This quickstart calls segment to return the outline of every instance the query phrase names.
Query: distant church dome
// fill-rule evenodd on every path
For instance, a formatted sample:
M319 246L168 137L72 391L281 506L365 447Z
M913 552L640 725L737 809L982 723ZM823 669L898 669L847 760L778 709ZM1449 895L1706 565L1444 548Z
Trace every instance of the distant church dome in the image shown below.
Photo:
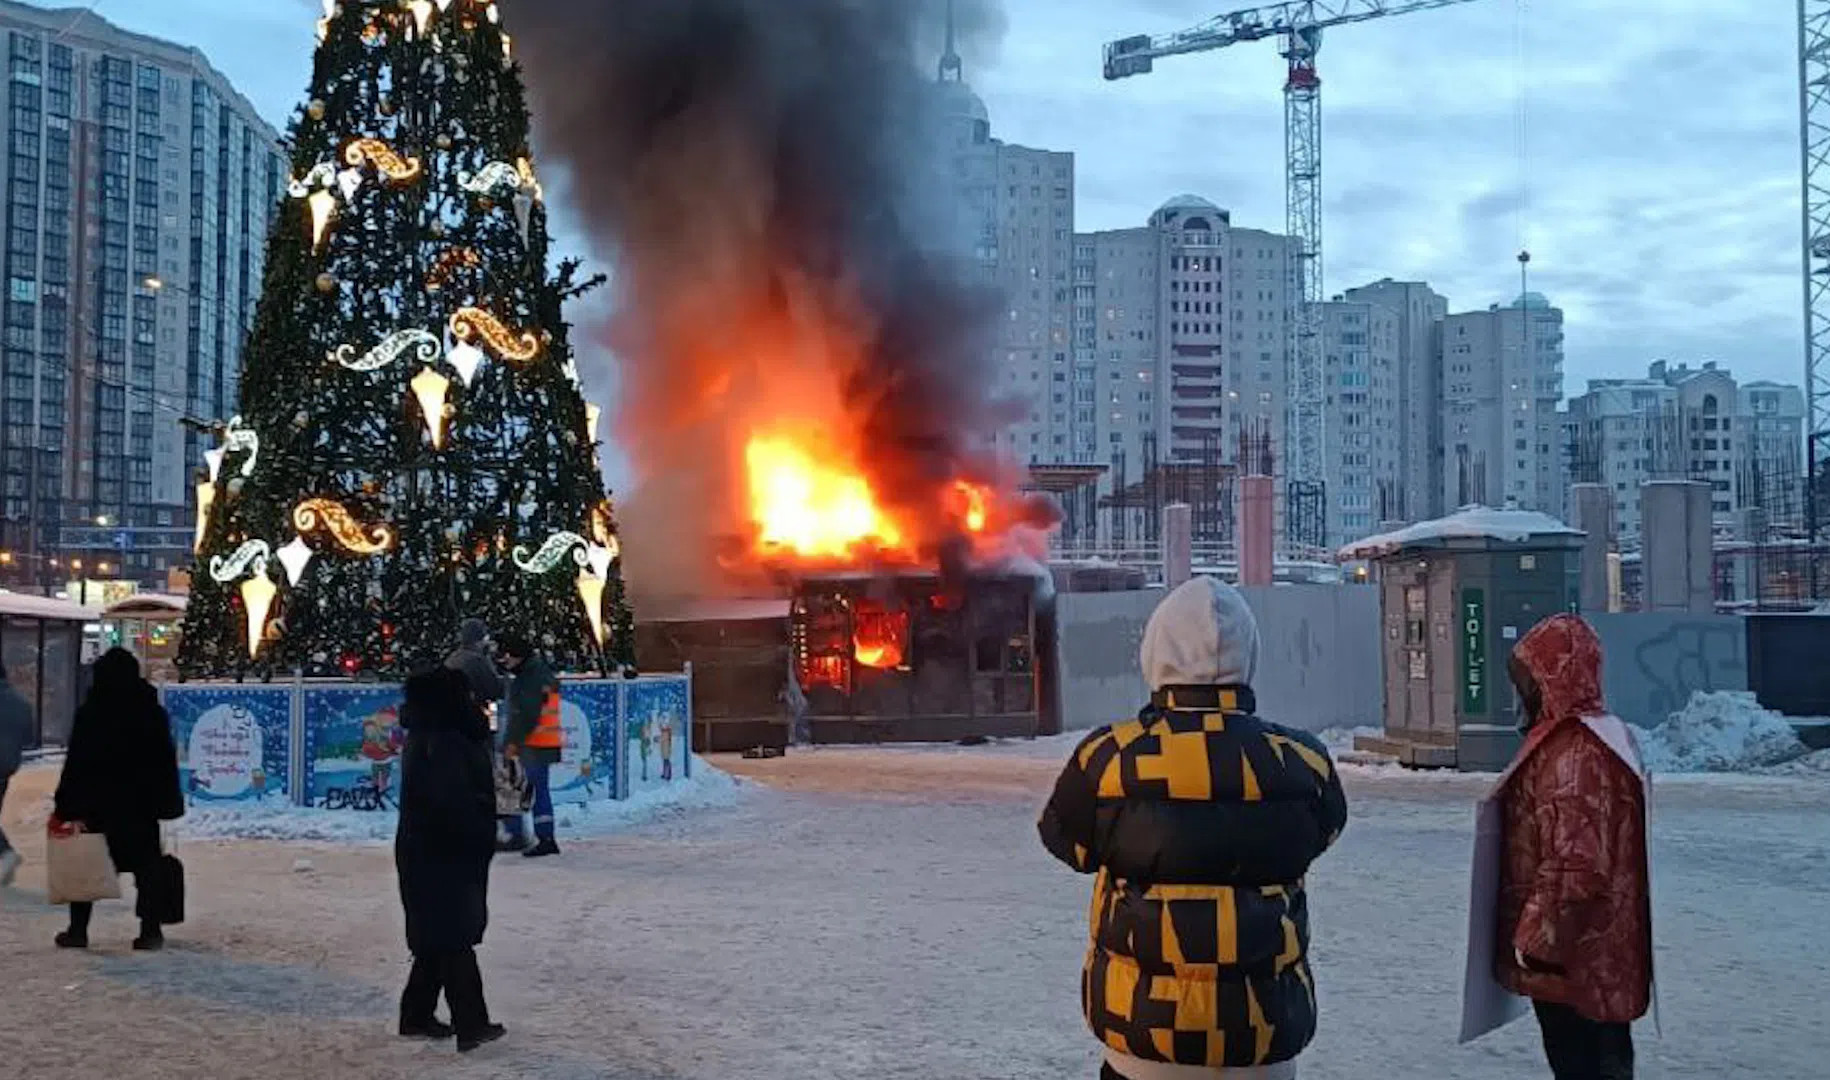
M1152 215L1150 222L1154 227L1214 228L1216 221L1220 226L1230 225L1230 212L1221 208L1209 200L1193 194L1181 194L1167 201Z
M937 84L948 119L963 119L983 124L989 124L989 112L983 100L963 81L945 80Z

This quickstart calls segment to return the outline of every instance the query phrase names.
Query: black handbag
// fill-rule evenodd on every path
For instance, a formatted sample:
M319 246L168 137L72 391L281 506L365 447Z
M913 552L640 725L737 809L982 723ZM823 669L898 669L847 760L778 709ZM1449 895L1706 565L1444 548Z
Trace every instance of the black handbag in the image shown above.
M137 914L163 926L179 925L185 921L185 878L183 863L175 855L163 854L150 865L143 881L138 881Z

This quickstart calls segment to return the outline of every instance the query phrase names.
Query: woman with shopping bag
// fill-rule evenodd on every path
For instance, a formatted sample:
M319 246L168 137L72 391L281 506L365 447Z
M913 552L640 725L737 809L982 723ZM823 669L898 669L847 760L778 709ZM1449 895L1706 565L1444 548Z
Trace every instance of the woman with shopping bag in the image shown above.
M154 688L140 677L139 666L132 654L116 647L96 662L91 690L76 715L54 804L53 845L60 834L99 834L116 873L134 875L140 932L132 947L148 952L164 946L162 924L176 921L171 879L174 863L162 851L161 822L178 820L184 813L176 750L167 716ZM84 899L82 889L54 898L70 902L70 927L55 938L59 948L86 948L94 900L119 896L119 886ZM87 845L71 844L68 853L81 859L80 847L87 846L91 867L95 848L92 839Z

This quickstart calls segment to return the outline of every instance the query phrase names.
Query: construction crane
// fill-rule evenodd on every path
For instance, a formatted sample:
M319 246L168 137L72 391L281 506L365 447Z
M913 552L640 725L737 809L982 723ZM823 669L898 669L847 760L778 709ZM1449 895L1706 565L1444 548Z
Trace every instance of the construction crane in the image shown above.
M1320 81L1316 63L1324 28L1468 3L1472 0L1290 0L1225 14L1189 29L1160 36L1140 35L1109 43L1104 50L1104 78L1113 80L1150 73L1158 59L1218 49L1275 37L1289 66L1285 89L1287 230L1298 243L1298 286L1294 313L1296 347L1291 364L1291 400L1285 530L1287 538L1301 545L1320 546L1325 539L1326 519L1324 448L1325 425L1320 305L1324 299L1322 264ZM1830 0L1803 0L1828 7Z
M1806 455L1805 494L1808 583L1811 599L1822 599L1830 589L1830 568L1826 568L1826 548L1830 546L1830 416L1830 0L1799 0L1799 49L1803 209L1803 267L1805 338Z

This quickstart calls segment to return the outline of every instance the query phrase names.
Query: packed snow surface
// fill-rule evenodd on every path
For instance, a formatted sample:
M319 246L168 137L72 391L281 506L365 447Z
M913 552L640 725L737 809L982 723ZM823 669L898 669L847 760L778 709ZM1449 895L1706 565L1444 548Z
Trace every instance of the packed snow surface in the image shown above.
M753 782L730 804L595 835L562 834L559 859L498 859L492 868L490 923L480 955L492 1012L510 1028L507 1040L461 1059L450 1046L396 1039L392 1031L407 963L390 851L378 845L199 839L184 848L191 914L158 956L131 953L131 901L100 904L86 954L51 948L64 913L43 904L43 831L23 828L19 813L43 799L56 770L35 767L13 782L4 823L28 859L14 888L0 891L0 1074L43 1080L156 1080L163 1077L359 1077L365 1080L1072 1080L1097 1074L1097 1050L1078 1013L1089 882L1053 861L1036 841L1035 816L1073 742L1069 739L940 752L833 749L770 761L717 763ZM1677 777L1661 791L1652 830L1663 1039L1638 1026L1640 1075L1655 1080L1822 1077L1830 1054L1830 950L1796 946L1812 914L1830 909L1830 842L1822 778L1720 776L1703 783ZM1534 1026L1525 1020L1468 1047L1455 1046L1473 807L1492 778L1344 769L1353 819L1308 877L1320 1030L1300 1069L1303 1080L1520 1080L1548 1075Z

